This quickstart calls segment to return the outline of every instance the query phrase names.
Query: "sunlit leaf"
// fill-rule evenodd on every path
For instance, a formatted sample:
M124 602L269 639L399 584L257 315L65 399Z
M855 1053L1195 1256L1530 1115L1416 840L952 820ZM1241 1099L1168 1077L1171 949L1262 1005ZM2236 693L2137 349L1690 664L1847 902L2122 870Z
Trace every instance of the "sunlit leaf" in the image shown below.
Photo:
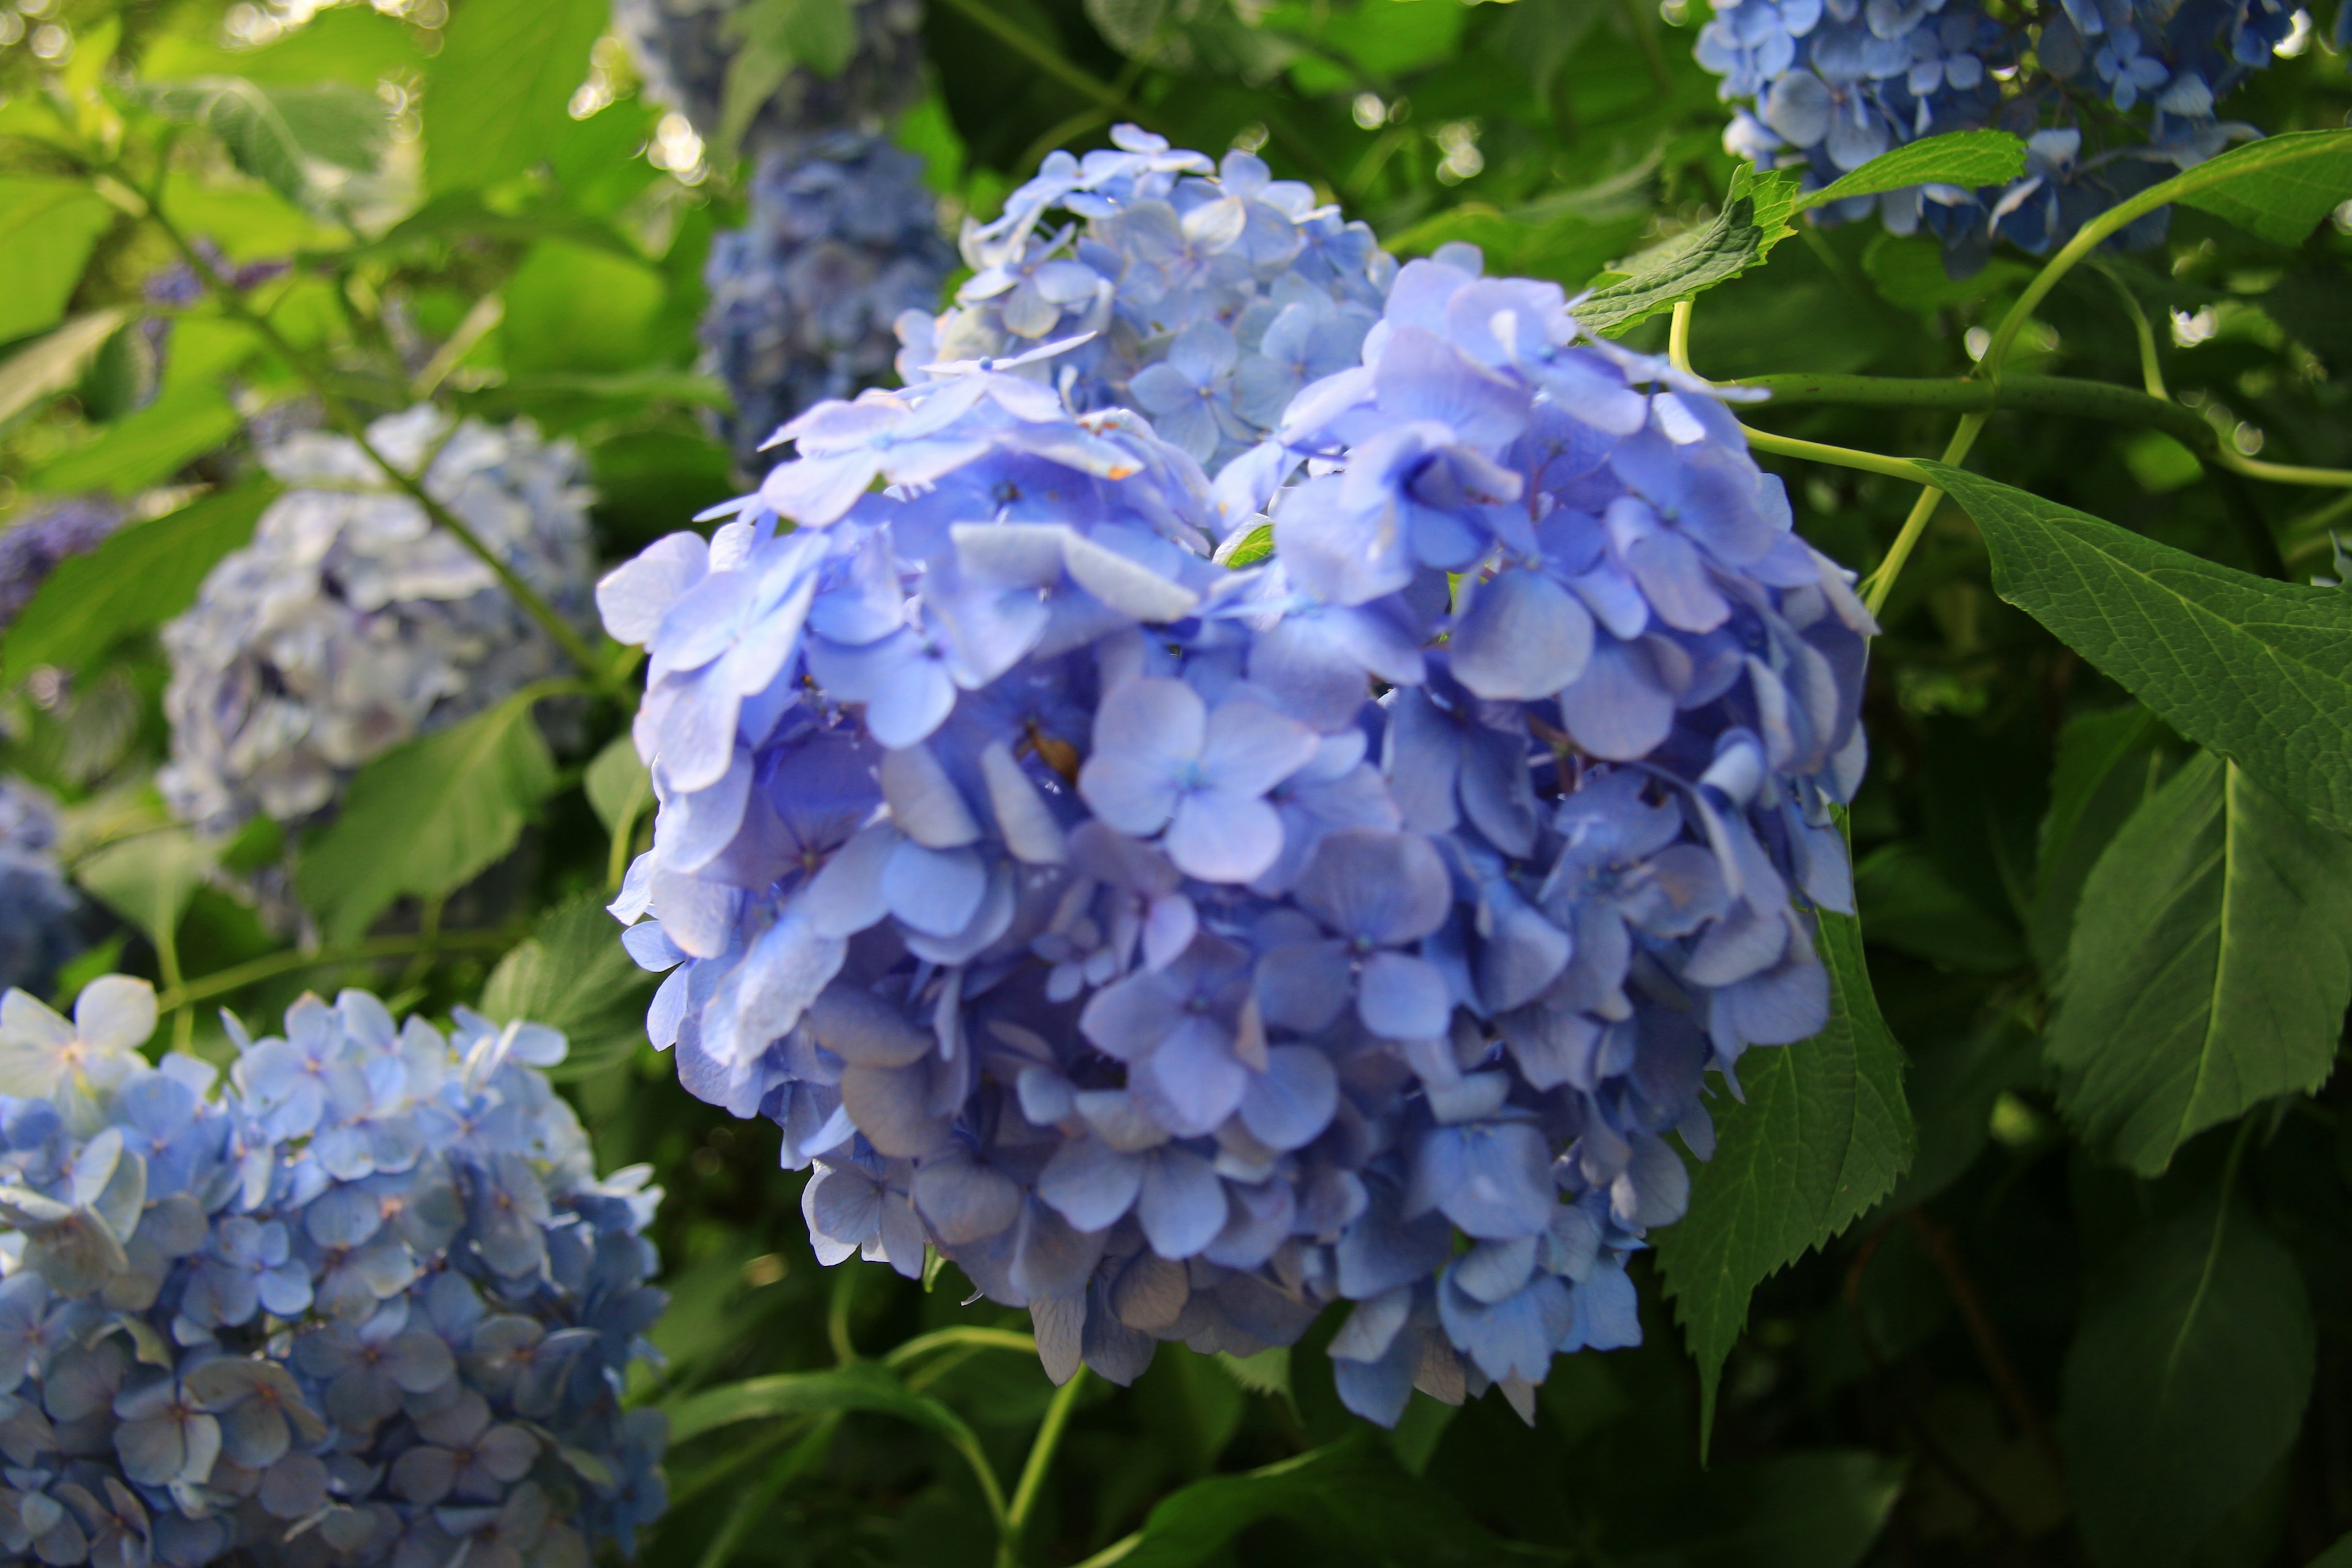
M1958 132L1923 138L1877 156L1820 190L1801 195L1794 205L1799 212L1848 199L1919 184L1943 184L1971 188L2003 184L2023 173L2027 148L2022 139L2003 131L1982 130Z
M607 7L594 0L460 0L447 26L442 53L432 64L424 112L426 174L433 193L492 185L539 163L567 114L571 96L588 74L590 49L609 21Z
M167 479L193 459L221 446L238 431L243 420L217 385L196 384L175 388L106 428L98 439L38 468L27 479L27 489L48 494L68 494L103 489L126 497Z
M196 889L201 886L216 860L217 848L185 828L171 828L117 841L89 855L76 869L77 878L88 889L154 942L168 942Z
M59 321L95 242L115 221L118 214L83 181L5 174L0 177L0 342L53 327Z
M1591 293L1575 305L1573 313L1586 331L1609 337L1765 262L1774 246L1795 232L1790 222L1798 189L1797 176L1789 171L1761 173L1744 163L1736 173L1724 208L1712 224L1632 258L1624 272L1601 275Z
M2179 202L2210 212L2282 246L2298 244L2336 206L2352 196L2352 130L2299 132L2265 137L2231 150L2177 176Z
M109 338L124 324L128 313L118 308L110 308L77 317L0 363L0 423L10 419L39 400L73 384Z

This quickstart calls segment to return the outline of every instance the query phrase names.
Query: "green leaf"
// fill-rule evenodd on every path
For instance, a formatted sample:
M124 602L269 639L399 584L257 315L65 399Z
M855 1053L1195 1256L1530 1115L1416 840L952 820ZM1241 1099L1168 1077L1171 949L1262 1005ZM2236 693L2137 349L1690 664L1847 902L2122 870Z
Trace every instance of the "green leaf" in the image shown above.
M2352 1533L2347 1533L2309 1563L2305 1568L2352 1568Z
M620 942L620 927L604 910L601 894L582 894L557 906L541 918L531 936L504 954L485 985L478 1006L485 1015L500 1023L520 1018L547 1025L565 1033L572 1052L551 1075L560 1079L587 1076L633 1051L644 1037L644 995L655 979L636 966Z
M1928 847L1916 840L1904 840L1875 850L1855 868L1857 899L1867 914L1870 941L1952 970L1996 975L2021 967L2026 955L2014 929L1959 889L1945 876Z
M2352 831L2352 594L2259 579L2148 540L2099 519L1940 463L1921 464L1971 514L1991 552L1994 588L2140 699L2180 733L2237 763L2287 803L2337 831Z
M431 898L455 890L508 853L520 837L527 815L553 788L554 766L530 713L536 692L529 689L454 726L410 740L373 760L352 779L338 818L303 843L298 862L295 886L332 942L348 942L362 936L376 915L404 893Z
M2209 1202L2140 1239L2093 1286L2063 1369L2058 1428L2083 1533L2095 1561L2109 1568L2172 1568L2191 1559L2205 1538L2261 1485L2294 1441L2314 1375L2315 1337L2304 1283L2292 1255L2241 1208L2224 1213Z
M2162 1173L2181 1142L2274 1095L2315 1089L2331 1072L2352 982L2352 843L2288 811L2236 767L2203 752L2133 814L2100 857L2084 884L2045 1052L2061 1077L2060 1107L2089 1143L2149 1177Z
M1735 174L1725 206L1714 223L1633 258L1623 274L1605 274L1594 280L1599 286L1573 311L1580 324L1596 334L1612 336L1764 262L1774 246L1795 232L1790 222L1798 188L1797 175L1788 171L1760 173L1744 163Z
M39 493L68 494L101 489L127 497L170 477L193 459L223 445L241 428L241 416L215 384L177 387L104 429L99 438L45 465L27 478L26 488Z
M75 384L92 358L128 318L128 312L119 308L110 308L77 317L0 363L0 423L5 423L47 396Z
M237 167L293 202L300 203L308 194L309 181L302 165L302 143L275 101L258 85L237 76L215 76L186 81L153 83L147 89L148 105L166 119L200 127L216 137Z
M2130 703L2118 708L2083 715L2070 721L2058 739L2049 804L2040 832L2035 890L2027 935L2043 976L2054 980L2061 970L2083 884L2108 841L2162 781L2164 727L2144 705Z
M1865 1450L1793 1452L1761 1462L1727 1466L1699 1479L1669 1514L1643 1521L1640 1537L1630 1542L1609 1536L1610 1561L1638 1568L1854 1568L1875 1542L1903 1489L1906 1471L1902 1462Z
M667 290L661 275L641 262L567 240L550 238L534 245L512 274L504 291L505 313L501 329L509 367L519 374L642 371L642 352Z
M616 835L635 821L652 798L649 772L637 752L632 737L625 731L608 743L586 767L583 782L589 803L608 835Z
M205 576L224 555L247 542L261 513L278 491L276 484L262 478L206 497L164 517L122 528L90 553L61 562L5 634L0 648L0 686L12 687L32 669L44 665L78 671L126 637L160 626L192 605Z
M1219 1559L1223 1546L1260 1520L1278 1517L1297 1524L1313 1540L1373 1561L1431 1564L1493 1562L1498 1544L1445 1493L1412 1477L1380 1438L1360 1432L1334 1444L1243 1474L1213 1476L1175 1491L1154 1507L1129 1549L1111 1559L1121 1568L1178 1568Z
M12 341L57 325L93 247L117 217L114 209L83 181L7 174L0 177L0 342Z
M216 849L185 828L171 828L114 842L91 854L76 868L76 876L85 888L160 947L167 945L197 888L202 885L216 859Z
M332 81L269 87L262 89L292 136L296 146L304 156L352 172L372 172L379 167L392 130L383 103L373 93Z
M372 92L379 80L418 68L425 62L409 29L396 16L368 6L331 6L320 10L306 22L283 33L276 41L257 48L224 48L212 40L217 14L203 6L184 7L173 20L183 31L169 27L145 44L139 58L142 70L152 79L179 79L212 76L238 76L265 86L282 84L305 86L327 79Z
M2352 130L2298 132L2259 139L2229 151L2175 177L2176 200L2218 216L2280 245L2299 245L2335 207L2352 195Z
M423 113L428 186L432 194L497 184L540 162L567 117L571 97L588 74L590 51L610 18L599 0L461 0L446 29L443 51L431 67Z
M1832 984L1832 1019L1822 1033L1795 1046L1751 1049L1739 1063L1746 1103L1717 1101L1716 1153L1694 1175L1688 1213L1655 1238L1659 1264L1700 1372L1702 1444L1710 1429L1721 1367L1745 1325L1749 1298L1758 1283L1841 1232L1895 1184L1913 1155L1916 1133L1902 1090L1904 1059L1872 993L1858 919L1823 911L1815 942Z
M859 1411L893 1415L938 1434L961 1447L977 1447L970 1426L940 1400L910 1391L898 1378L877 1363L860 1362L828 1370L775 1374L746 1380L686 1396L666 1405L673 1446L730 1425L845 1411Z
M2032 276L2032 269L2011 257L1998 253L1966 278L1953 279L1947 270L1940 243L1925 236L1902 237L1883 233L1873 237L1863 255L1863 269L1883 299L1900 309L1922 314L1974 302L2021 284Z
M1850 198L1927 184L1975 188L2003 184L2023 173L2027 149L2024 141L2004 131L1980 130L1951 132L1914 141L1874 158L1822 189L1799 196L1794 210L1803 211Z

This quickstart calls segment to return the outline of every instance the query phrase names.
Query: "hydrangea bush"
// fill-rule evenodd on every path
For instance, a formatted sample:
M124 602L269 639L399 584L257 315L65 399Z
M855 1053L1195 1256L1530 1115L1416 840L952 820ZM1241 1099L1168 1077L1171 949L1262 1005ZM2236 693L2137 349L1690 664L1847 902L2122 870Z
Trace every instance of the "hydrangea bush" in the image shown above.
M496 1025L462 1008L449 1035L414 1016L402 1025L366 992L296 1003L281 1034L253 1039L230 1020L237 1058L228 1073L175 1051L151 1067L139 1052L158 1021L147 983L112 974L84 988L70 1023L20 990L0 999L0 1258L1 1548L43 1564L371 1563L583 1568L599 1541L633 1550L635 1529L663 1510L661 1414L619 1408L622 1378L664 1302L643 1230L661 1195L642 1166L598 1181L581 1123L539 1070L563 1058L564 1037L541 1025Z
M814 1166L805 1216L827 1262L861 1251L913 1276L931 1245L998 1301L1028 1307L1057 1381L1083 1361L1124 1384L1166 1339L1241 1354L1294 1341L1323 1305L1355 1303L1331 1351L1349 1405L1392 1423L1415 1384L1450 1399L1500 1384L1525 1413L1555 1353L1639 1338L1624 1256L1683 1211L1689 1178L1667 1136L1711 1147L1703 1076L1820 1029L1829 1003L1807 910L1852 908L1843 847L1828 814L1860 777L1859 689L1870 622L1838 570L1792 534L1780 481L1759 471L1715 392L1658 361L1580 341L1557 285L1481 278L1463 248L1402 268L1357 364L1311 383L1211 495L1193 457L1127 411L1073 416L1051 387L981 366L811 411L785 429L797 447L711 539L673 534L600 585L608 629L652 656L635 735L662 805L655 838L614 906L640 963L668 971L650 1026L695 1094L781 1124L787 1164ZM1210 552L1271 502L1275 559L1229 571Z
M175 812L208 830L226 830L257 813L292 822L328 807L352 770L397 742L458 720L567 668L558 650L500 585L495 574L411 498L393 489L354 442L321 432L297 432L262 454L266 468L289 489L264 513L250 544L229 554L207 575L196 604L162 633L173 668L164 700L173 752L158 781ZM544 441L527 422L495 428L420 405L371 426L371 444L404 469L425 468L425 487L564 616L586 615L593 571L583 463L569 441Z
M843 131L764 158L752 185L750 224L715 238L704 276L711 297L700 331L713 369L727 382L735 406L720 425L744 472L758 473L762 445L790 418L825 399L843 398L888 379L898 345L893 325L903 313L935 307L956 257L940 231L937 199L925 184L921 161L877 136Z
M900 375L910 385L983 360L1054 385L1078 413L1129 407L1149 416L1160 437L1213 471L1266 435L1299 388L1354 363L1396 271L1366 225L1348 221L1299 182L1274 180L1261 158L1235 149L1218 163L1129 125L1113 131L1114 146L1078 156L1055 151L989 224L967 223L960 245L973 276L959 289L953 308L932 321L912 316L901 321ZM1056 343L1064 351L1013 365L1034 350Z
M2064 242L2091 216L2258 132L2219 118L2221 102L2288 37L2296 9L2280 0L2068 0L2029 23L1966 0L1730 0L1700 30L1696 55L1737 109L1724 145L1764 167L1801 167L1814 189L1902 143L1944 132L1992 127L2029 140L2028 168L2006 187L1980 190L1932 184L1838 203L1833 214L1853 220L1876 210L1888 230L1904 235L1924 228L1940 238L1953 265L1973 268L2000 238L2039 255ZM2162 237L2167 218L2158 213L2126 229L2123 243L2146 247Z

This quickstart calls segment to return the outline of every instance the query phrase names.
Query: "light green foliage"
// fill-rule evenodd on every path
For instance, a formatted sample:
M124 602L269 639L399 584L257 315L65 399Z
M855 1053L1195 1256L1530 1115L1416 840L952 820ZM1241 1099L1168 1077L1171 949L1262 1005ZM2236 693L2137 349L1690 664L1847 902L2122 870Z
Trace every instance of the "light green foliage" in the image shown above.
M239 428L239 416L215 384L180 386L108 427L96 440L42 467L28 477L27 489L58 496L100 489L127 497L160 481L230 437Z
M427 182L435 194L496 184L530 168L541 159L556 129L566 120L570 98L587 74L590 48L605 25L606 8L593 0L459 0L448 26L442 53L433 65L433 89L425 111Z
M291 202L303 203L311 192L306 160L315 160L348 170L372 169L380 158L388 130L383 105L371 94L347 84L332 82L266 88L240 77L226 76L158 84L149 89L148 101L160 115L204 129L217 138L239 168Z
M2193 168L2179 177L2179 200L2233 222L2276 244L2294 245L2302 242L2328 213L2352 195L2352 132L2338 130L2294 132L2265 138L2237 147Z
M89 856L78 868L79 880L112 910L160 947L169 944L192 898L212 870L219 850L186 829L173 827L115 841Z
M479 1010L495 1020L528 1019L557 1027L568 1036L572 1054L553 1073L561 1079L599 1070L635 1050L644 1041L644 1003L652 977L640 971L615 939L619 927L604 908L602 895L583 893L546 912L530 936L502 957L483 988Z
M2292 1443L2309 1394L2315 1363L2315 1331L2294 1256L2242 1209L2221 1210L2209 1201L2137 1239L2094 1281L2064 1367L2059 1428L2083 1534L2101 1568L2173 1568L2190 1560L2208 1535L2261 1484Z
M2062 1078L2061 1105L2094 1146L2149 1176L2160 1173L2187 1139L2275 1095L2315 1089L2330 1072L2352 987L2352 843L2288 810L2236 767L2205 752L2181 771L2125 821L2084 883L2047 1054Z
M2026 148L2022 139L2000 131L1972 131L1926 137L1884 153L1817 191L1804 194L1795 205L1800 212L1845 200L1925 183L1972 188L1998 185L2016 178L2025 167Z
M1785 171L1759 174L1744 164L1734 176L1724 209L1710 225L1632 258L1623 272L1601 275L1591 294L1575 308L1576 318L1588 331L1611 337L1763 263L1775 245L1795 233L1790 223L1797 193L1796 175Z
M0 175L0 343L56 326L94 244L116 219L117 213L82 181Z
M1721 1366L1747 1321L1748 1300L1757 1284L1837 1235L1895 1185L1911 1159L1916 1134L1902 1091L1903 1053L1879 1013L1863 952L1861 923L1852 917L1823 913L1816 943L1832 986L1832 1022L1821 1035L1795 1046L1751 1052L1739 1064L1746 1102L1716 1101L1717 1147L1714 1158L1696 1170L1688 1215L1656 1237L1659 1264L1700 1372L1702 1435L1711 1425Z
M457 724L404 742L367 764L352 778L336 819L305 838L298 863L296 887L332 939L349 941L363 933L374 917L404 893L431 898L455 890L512 849L529 816L554 784L554 765L530 712L538 692L527 689Z

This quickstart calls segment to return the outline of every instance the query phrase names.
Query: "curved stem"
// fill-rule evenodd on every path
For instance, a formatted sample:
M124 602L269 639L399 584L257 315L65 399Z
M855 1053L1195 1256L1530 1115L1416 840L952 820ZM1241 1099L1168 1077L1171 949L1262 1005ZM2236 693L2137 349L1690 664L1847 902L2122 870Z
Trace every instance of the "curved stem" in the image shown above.
M1744 426L1740 426L1752 450L1876 473L1914 483L1925 482L1926 473L1912 460L1780 436Z
M1775 406L1810 405L1949 410L1961 413L2044 412L2159 428L2201 456L2212 456L2221 440L2211 426L2193 411L2159 395L2086 379L2043 375L2019 375L1994 382L1949 378L1905 378L1822 374L1792 374L1749 377L1723 384L1768 391Z
M1036 1348L1034 1336L1012 1330L971 1326L958 1326L935 1331L904 1342L883 1355L883 1364L894 1371L918 1358L936 1351L954 1348L999 1349L1034 1354Z
M304 969L413 955L428 948L437 951L495 952L513 944L514 934L499 931L471 931L382 938L309 952L292 952L277 953L198 977L163 992L156 1000L160 1010L185 1007L215 996L226 994L256 983Z
M1668 360L1676 369L1692 373L1689 353L1689 337L1694 310L1694 300L1687 299L1675 302L1672 309L1669 328Z
M1031 1447L1007 1511L999 1554L999 1568L1018 1568L1022 1536L1088 1373L1083 1363L1055 1392Z
M2169 401L2158 354L2158 347L2150 320L2142 305L2120 274L2102 263L2101 268L2115 287L2134 326L2141 363L2144 388L2149 396Z
M2220 466L2248 478L2263 479L2276 483L2325 487L2352 487L2352 470L2320 468L2262 462L2238 453L2225 443L2220 443L2212 456Z
M827 1314L827 1331L829 1342L839 1363L846 1365L862 1359L855 1346L851 1330L850 1317L856 1285L856 1270L853 1260L844 1260L848 1266L837 1267Z
M1886 557L1865 586L1864 605L1874 619L1879 616L1895 582L1943 497L1942 490L1927 484L1901 528ZM1957 466L1963 461L1987 420L1984 414L1973 413L1964 416L1939 460L1948 466Z

